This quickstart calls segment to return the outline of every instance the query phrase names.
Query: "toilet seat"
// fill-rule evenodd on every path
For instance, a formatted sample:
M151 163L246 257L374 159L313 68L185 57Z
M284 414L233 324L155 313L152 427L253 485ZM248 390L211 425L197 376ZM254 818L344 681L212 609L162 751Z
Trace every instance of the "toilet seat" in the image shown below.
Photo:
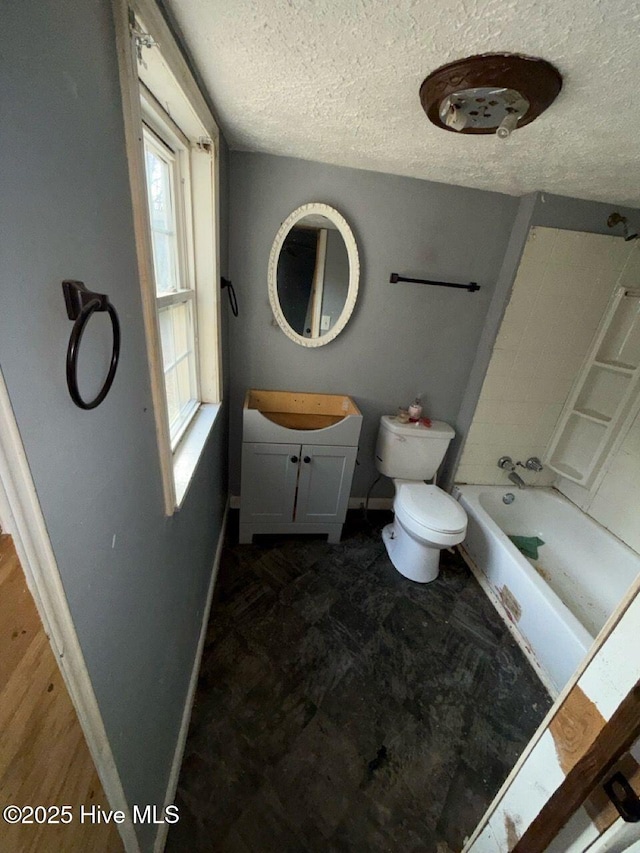
M394 502L394 510L399 520L419 535L424 535L428 540L434 534L445 539L466 533L467 517L465 511L455 499L436 486L425 483L399 480L396 483L396 496Z

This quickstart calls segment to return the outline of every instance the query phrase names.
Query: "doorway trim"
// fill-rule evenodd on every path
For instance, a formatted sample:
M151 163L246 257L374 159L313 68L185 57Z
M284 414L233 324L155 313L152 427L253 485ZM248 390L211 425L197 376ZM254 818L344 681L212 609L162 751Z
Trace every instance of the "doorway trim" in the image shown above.
M118 828L126 853L141 853L126 798L73 622L22 441L3 375L0 368L0 522L5 532L11 535L29 587L76 712L104 791L111 808L125 812L126 820Z

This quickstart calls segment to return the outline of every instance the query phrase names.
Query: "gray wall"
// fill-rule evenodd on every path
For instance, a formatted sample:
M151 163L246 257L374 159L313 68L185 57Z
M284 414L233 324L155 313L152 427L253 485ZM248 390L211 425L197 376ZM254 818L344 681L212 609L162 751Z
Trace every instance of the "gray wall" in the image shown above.
M16 0L3 6L2 129L1 259L0 360L78 635L129 803L162 804L191 671L226 494L226 411L221 412L182 511L165 519L145 347L111 10L109 0L66 0L54 4ZM65 354L71 326L65 315L60 282L75 277L110 295L120 314L122 330L121 363L112 391L103 405L88 413L73 406L65 386ZM104 373L109 343L103 318L94 318L82 349L84 391L91 394ZM223 270L226 266L226 164L223 168ZM150 850L156 826L142 828L143 849Z
M352 495L363 496L375 475L373 452L379 417L421 395L428 415L455 423L519 202L499 194L261 154L231 152L230 272L238 295L241 315L230 326L231 385L231 492L239 495L242 399L248 387L352 394L365 417ZM271 244L282 221L298 206L311 201L332 204L346 217L354 232L361 258L360 294L355 312L342 335L325 347L309 350L292 343L273 322L267 294L267 267ZM477 293L412 284L389 284L390 272L462 282L477 280L483 288ZM374 494L391 494L390 483L381 483Z

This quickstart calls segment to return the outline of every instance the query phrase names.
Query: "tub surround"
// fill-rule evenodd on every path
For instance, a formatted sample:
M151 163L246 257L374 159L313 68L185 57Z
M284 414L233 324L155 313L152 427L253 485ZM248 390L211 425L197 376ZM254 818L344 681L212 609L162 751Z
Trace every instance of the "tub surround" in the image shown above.
M626 243L622 238L553 229L536 226L531 229L518 270L511 297L500 328L456 476L456 482L505 484L505 474L496 467L498 457L508 455L515 459L525 459L533 455L542 458L568 395L617 282L625 283L640 271L640 252L635 243ZM548 469L538 474L519 470L525 482L536 485L550 485L557 475Z
M530 489L515 492L515 500L507 504L502 499L512 489L498 486L458 486L455 493L469 516L468 533L462 548L472 570L514 634L547 688L556 696L571 676L593 641L640 571L640 556L624 545L557 492L550 489ZM536 560L525 558L510 540L509 535L537 536L544 541Z
M538 195L534 193L520 198L517 210L495 288L488 310L455 425L457 433L443 466L441 481L445 488L450 489L464 449L464 443L473 420L487 370L490 363L495 342L512 290L521 257L526 244Z
M462 483L506 485L506 474L497 467L497 459L506 453L517 460L544 453L611 294L617 285L636 286L640 276L640 241L625 242L622 238L536 226L530 231L512 293L497 339L455 480ZM518 468L518 472L530 485L555 485L569 499L636 551L640 551L640 530L636 521L640 505L640 414L604 463L604 473L591 491L558 476L548 468L537 474ZM540 200L536 209L540 217L544 206ZM573 222L580 211L573 204Z
M447 488L452 485L457 466L462 456L462 445L472 423L495 342L513 287L521 257L524 250L531 226L536 226L611 236L611 230L607 225L607 219L612 209L612 205L556 195L544 192L536 192L521 197L513 223L507 247L486 318L459 412L454 425L459 436L454 442L443 469L442 481ZM640 220L640 210L618 207L620 213L628 217L630 221Z

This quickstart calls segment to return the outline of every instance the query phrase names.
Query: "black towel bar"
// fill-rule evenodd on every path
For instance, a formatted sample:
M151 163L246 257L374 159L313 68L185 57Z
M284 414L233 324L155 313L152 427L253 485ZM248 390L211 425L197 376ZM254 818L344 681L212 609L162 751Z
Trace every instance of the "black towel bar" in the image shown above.
M396 273L391 273L390 278L391 283L403 282L416 283L439 286L460 289L464 289L470 292L478 291L481 287L475 282L471 282L467 284L452 283L433 280L422 279L406 277L400 275Z

